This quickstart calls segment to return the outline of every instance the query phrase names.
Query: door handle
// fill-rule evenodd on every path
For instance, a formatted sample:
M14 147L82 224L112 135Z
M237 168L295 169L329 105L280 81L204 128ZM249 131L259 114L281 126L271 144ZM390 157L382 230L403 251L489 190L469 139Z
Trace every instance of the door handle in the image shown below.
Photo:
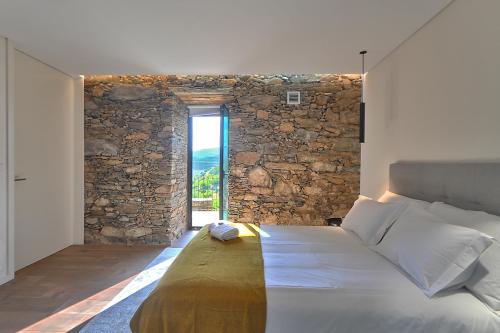
M25 181L28 179L26 178L21 178L17 177L13 180L16 182L21 181Z

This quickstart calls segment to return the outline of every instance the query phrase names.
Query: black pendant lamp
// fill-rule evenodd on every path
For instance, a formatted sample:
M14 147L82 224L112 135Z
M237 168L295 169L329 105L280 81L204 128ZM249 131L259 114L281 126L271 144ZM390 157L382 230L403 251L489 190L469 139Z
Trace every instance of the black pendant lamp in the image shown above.
M368 51L364 50L359 53L362 57L362 75L361 77L362 81L361 92L360 113L360 119L359 126L360 124L359 140L360 144L365 142L365 56L367 52Z

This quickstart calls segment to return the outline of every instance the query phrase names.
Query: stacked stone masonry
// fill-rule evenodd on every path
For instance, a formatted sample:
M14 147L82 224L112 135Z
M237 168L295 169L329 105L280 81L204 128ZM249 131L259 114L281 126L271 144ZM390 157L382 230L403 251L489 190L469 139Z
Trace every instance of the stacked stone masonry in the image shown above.
M327 217L345 215L359 193L360 146L358 142L360 79L359 75L282 75L262 76L256 75L232 76L97 76L85 79L85 241L89 243L168 244L187 228L187 104L226 104L230 114L230 145L229 214L231 220L269 224L324 225ZM286 105L286 91L301 91L301 105Z

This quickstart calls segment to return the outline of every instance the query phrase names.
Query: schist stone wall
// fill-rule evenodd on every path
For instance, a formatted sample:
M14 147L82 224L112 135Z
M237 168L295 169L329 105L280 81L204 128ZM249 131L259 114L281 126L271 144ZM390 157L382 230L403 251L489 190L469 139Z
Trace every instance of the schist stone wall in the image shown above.
M320 76L303 76L253 77L240 82L234 93L239 106L231 113L230 144L231 149L230 170L230 217L240 221L256 221L267 224L289 224L324 225L327 217L344 215L352 205L359 192L360 146L358 142L360 85L359 76L324 75ZM301 105L286 105L286 93L289 89L301 91Z
M187 123L188 115L185 107L180 100L167 89L164 81L152 78L111 77L101 80L85 79L85 241L102 243L117 242L126 243L169 244L171 240L182 234L186 227L187 141Z
M358 142L360 82L359 75L283 75L253 76L113 76L88 78L85 82L85 169L86 199L85 220L86 242L108 242L166 244L180 235L186 228L187 104L226 104L230 112L230 157L229 202L230 219L242 222L254 221L269 224L290 224L323 225L327 217L344 215L352 205L359 192L360 147ZM286 105L286 91L301 91L301 105Z

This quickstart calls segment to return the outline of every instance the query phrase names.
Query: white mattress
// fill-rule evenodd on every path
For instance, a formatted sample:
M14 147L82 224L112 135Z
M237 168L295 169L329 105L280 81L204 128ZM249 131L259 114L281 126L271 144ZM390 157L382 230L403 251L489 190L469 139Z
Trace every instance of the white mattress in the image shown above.
M332 227L300 227L262 226L262 239L267 295L267 320L266 333L300 333L349 332L392 333L417 332L427 333L438 332L496 332L500 332L500 317L467 291L463 289L430 299L426 297L406 275L381 256L362 244L357 236L340 228Z

